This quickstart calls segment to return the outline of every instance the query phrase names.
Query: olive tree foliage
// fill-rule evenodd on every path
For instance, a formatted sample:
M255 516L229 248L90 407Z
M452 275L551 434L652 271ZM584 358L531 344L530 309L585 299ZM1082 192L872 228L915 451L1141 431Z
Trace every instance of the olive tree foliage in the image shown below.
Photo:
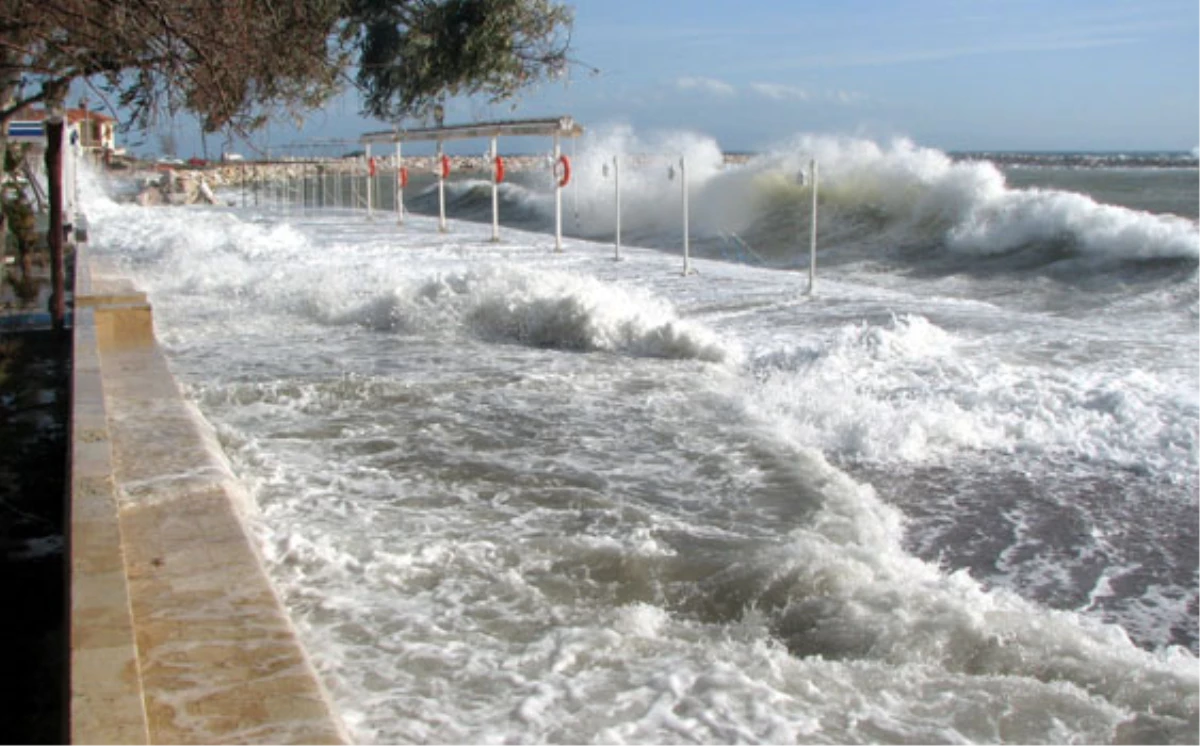
M434 103L451 95L484 93L494 101L510 97L524 87L566 71L571 11L553 0L0 0L0 124L29 104L61 105L74 82L85 80L126 127L148 127L164 112L191 111L210 133L227 127L246 134L283 110L298 118L325 102L348 82L354 66L364 98L364 113L386 119L425 115Z
M483 94L492 103L509 99L523 89L540 82L567 74L572 12L568 7L548 0L445 0L438 2L379 0L348 0L349 30L359 51L357 81L363 94L365 113L383 120L397 120L407 116L422 117L447 96Z
M348 61L329 34L340 17L342 0L0 0L0 122L27 104L61 105L72 83L86 79L128 126L149 126L161 112L186 110L195 113L208 131L230 126L254 130L275 105L316 105L334 90L341 67Z

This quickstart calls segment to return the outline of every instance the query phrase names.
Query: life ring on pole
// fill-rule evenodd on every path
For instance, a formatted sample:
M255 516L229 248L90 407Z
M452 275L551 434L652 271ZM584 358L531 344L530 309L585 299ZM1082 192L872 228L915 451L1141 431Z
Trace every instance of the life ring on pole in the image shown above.
M449 177L451 169L450 157L444 154L441 156L440 167L440 178L444 180Z
M398 171L398 181L401 188L407 187L409 179L409 175L407 167L401 167Z
M502 157L497 155L494 160L494 173L495 183L499 184L503 182L505 177L505 165Z
M559 188L566 187L570 180L571 172L570 160L565 154L560 155L554 166L554 173L557 179L557 184Z
M375 177L377 172L377 167L376 160L374 156L373 156L368 159L368 172L370 177Z

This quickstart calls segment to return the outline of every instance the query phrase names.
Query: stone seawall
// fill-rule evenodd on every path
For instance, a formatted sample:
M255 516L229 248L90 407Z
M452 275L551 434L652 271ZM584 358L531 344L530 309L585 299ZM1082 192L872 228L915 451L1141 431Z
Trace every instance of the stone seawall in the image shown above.
M215 445L207 424L183 397L154 338L150 303L128 281L98 273L81 250L76 266L71 438L70 543L70 742L79 743L343 743L346 736L267 577L239 512L247 499Z

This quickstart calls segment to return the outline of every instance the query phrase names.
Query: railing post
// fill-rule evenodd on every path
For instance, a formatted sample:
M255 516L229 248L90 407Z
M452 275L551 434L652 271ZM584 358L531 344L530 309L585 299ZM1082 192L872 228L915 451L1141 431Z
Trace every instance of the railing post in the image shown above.
M492 203L493 211L492 234L491 242L499 242L499 232L498 211L499 207L498 196L499 185L497 163L498 151L497 136L492 136L490 146L490 156L492 172Z
M396 172L395 195L395 200L397 215L397 225L403 225L403 203L402 166L401 144L398 138L395 144L396 156Z
M555 201L555 248L556 252L562 252L562 189L559 179L555 173L561 154L559 136L555 133L553 145L553 156L552 177L554 179Z
M373 219L373 204L372 200L374 175L373 170L371 152L371 146L369 142L365 146L366 170L367 179L366 180L366 194L367 212L368 220Z
M812 296L815 292L816 254L818 206L818 168L816 158L810 160L810 178L812 191L811 204L810 251L809 283L807 293Z
M620 261L621 235L621 202L620 179L619 155L614 155L613 159L614 173L615 205L615 216L616 220L615 233L615 250L614 261Z
M684 263L683 274L685 277L691 273L690 262L689 210L689 193L686 168L686 159L682 155L679 159L682 196L683 240Z
M443 166L443 161L444 153L442 140L437 142L437 154L435 166L438 176L439 208L439 231L443 233L448 232L445 210L445 176Z

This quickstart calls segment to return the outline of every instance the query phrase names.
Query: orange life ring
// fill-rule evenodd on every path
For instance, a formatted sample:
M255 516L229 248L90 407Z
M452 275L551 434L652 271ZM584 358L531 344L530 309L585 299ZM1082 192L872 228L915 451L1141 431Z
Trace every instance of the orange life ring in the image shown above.
M375 157L371 156L368 160L368 171L370 177L376 177L377 169Z
M405 167L400 167L398 174L398 180L401 188L407 187L409 178L408 169Z
M503 158L497 155L494 160L494 169L495 183L499 184L503 182L505 177L505 168Z
M564 154L559 157L555 164L554 169L555 175L558 176L558 188L566 187L570 180L571 174L570 159ZM561 176L559 173L559 167L561 164Z
M446 179L449 177L451 169L450 157L444 154L441 157L441 178Z

